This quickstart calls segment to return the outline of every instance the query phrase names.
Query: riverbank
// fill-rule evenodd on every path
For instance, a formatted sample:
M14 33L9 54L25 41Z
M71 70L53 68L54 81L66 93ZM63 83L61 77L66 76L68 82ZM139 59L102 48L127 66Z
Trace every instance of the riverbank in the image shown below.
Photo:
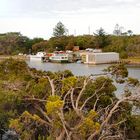
M132 65L139 66L140 66L140 57L130 57L126 59L121 59L120 62L125 64L127 65L134 66ZM11 58L14 59L23 60L27 61L25 60L29 60L29 56L25 55L0 55L0 61L3 60Z
M130 57L126 59L123 59L120 61L128 65L136 65L140 66L140 57Z
M24 60L28 60L30 58L28 56L20 55L22 56L18 55L0 55L0 61L3 60L13 58L11 59Z

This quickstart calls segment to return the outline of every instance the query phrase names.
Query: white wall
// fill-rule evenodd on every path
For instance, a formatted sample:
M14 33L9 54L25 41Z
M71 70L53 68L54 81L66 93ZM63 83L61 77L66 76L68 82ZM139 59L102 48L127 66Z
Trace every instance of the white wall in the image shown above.
M86 63L92 64L96 64L107 63L118 62L119 60L119 54L117 53L112 52L108 53L94 53L90 54L92 53L87 54L88 57Z

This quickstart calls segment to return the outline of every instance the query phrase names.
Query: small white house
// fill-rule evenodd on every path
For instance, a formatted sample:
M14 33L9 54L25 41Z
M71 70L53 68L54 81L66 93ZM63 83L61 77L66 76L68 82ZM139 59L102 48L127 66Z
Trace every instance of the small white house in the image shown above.
M83 52L85 53L81 53L82 62L88 64L99 64L112 63L120 61L119 60L119 53L113 52L109 52L99 53L87 52Z
M30 55L30 60L43 61L43 60L45 57L46 53L44 52L37 52L37 54L35 55Z

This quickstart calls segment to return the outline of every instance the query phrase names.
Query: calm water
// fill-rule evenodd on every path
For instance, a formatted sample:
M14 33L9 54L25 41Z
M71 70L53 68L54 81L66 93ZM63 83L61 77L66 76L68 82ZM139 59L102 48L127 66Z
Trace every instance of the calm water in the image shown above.
M87 75L94 74L98 74L103 72L101 71L109 66L108 64L98 65L90 65L82 64L70 63L66 64L56 63L44 63L37 61L27 61L28 65L31 67L38 69L38 70L49 71L57 72L58 71L71 70L73 73L74 74L78 76ZM140 81L140 66L138 67L132 66L134 67L127 66L129 72L129 76L131 77L138 78Z

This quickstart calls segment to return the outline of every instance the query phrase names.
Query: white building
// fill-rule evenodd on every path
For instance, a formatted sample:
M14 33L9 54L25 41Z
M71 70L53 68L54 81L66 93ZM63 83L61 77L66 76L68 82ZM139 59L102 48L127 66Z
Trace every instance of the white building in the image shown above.
M82 62L88 64L99 64L112 63L120 61L119 60L119 53L114 52L110 52L98 53L88 52L84 52L80 54L82 59Z

